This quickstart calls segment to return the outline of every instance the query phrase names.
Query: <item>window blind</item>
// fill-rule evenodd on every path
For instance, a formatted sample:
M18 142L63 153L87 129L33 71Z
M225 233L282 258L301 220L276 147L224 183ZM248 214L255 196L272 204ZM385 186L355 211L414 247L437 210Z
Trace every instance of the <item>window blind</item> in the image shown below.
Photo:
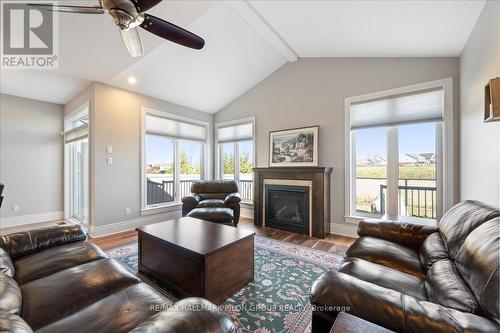
M351 129L382 126L394 126L399 124L425 122L438 121L442 121L444 109L443 102L444 94L442 88L422 91L409 94L398 95L365 101L352 103L350 107L350 121Z
M219 143L228 142L240 141L245 140L253 140L253 123L243 123L245 124L240 124L232 126L220 127L217 130L217 140Z
M84 124L77 127L67 131L64 134L64 141L65 143L69 143L81 140L88 138L88 132L89 132L88 128L88 124Z
M206 126L195 124L180 120L160 117L151 115L146 115L145 124L146 133L169 136L173 138L177 138L201 141L206 141L207 135L207 131Z

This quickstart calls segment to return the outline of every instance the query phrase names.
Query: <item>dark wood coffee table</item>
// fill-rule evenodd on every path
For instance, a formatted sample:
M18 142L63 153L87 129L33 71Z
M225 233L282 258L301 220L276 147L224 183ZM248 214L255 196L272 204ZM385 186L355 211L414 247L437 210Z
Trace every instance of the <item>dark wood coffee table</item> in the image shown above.
M138 228L139 264L139 271L151 276L175 291L185 296L196 296L205 298L218 305L223 302L254 279L254 232L188 217L167 221Z

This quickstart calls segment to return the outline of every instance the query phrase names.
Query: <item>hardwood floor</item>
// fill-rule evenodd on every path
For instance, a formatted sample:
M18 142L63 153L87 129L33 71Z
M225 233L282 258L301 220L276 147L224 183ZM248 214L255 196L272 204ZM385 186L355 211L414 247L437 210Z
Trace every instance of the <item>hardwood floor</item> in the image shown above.
M351 245L354 240L354 238L337 235L329 235L324 239L320 239L277 229L265 227L258 227L253 224L253 219L241 217L238 227L252 230L258 235L265 236L274 239L286 242L304 246L324 251L339 254L344 253L347 248ZM137 232L134 230L112 235L96 238L89 237L89 240L104 250L106 250L136 241L137 241Z

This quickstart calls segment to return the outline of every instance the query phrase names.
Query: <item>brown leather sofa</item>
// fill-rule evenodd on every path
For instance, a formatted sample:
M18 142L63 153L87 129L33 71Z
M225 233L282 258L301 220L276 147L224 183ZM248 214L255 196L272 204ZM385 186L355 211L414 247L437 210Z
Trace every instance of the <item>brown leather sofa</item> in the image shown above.
M310 297L313 308L312 332L328 332L340 310L347 312L397 332L500 332L499 312L500 210L475 201L464 201L449 210L438 223L399 223L377 220L367 220L360 222L358 229L359 237L347 252L347 258L338 272L326 272L312 286Z
M183 216L188 216L223 224L234 226L236 227L239 221L240 213L240 203L241 199L238 188L237 182L233 180L204 180L192 184L190 194L182 198L182 212Z
M186 298L167 309L169 302L164 296L141 281L114 260L109 258L95 245L86 241L86 234L80 226L70 225L62 225L54 227L7 235L0 237L0 332L26 333L35 331L42 333L66 333L70 332L89 333L111 333L132 332L137 333L172 332L236 332L231 320L211 303L199 298Z

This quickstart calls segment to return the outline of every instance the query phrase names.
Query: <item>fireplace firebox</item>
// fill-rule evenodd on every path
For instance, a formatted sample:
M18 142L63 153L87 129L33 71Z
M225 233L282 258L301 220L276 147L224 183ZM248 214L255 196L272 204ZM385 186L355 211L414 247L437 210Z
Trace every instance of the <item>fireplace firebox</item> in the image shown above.
M265 204L266 226L304 234L309 234L309 187L303 186L279 185L265 185L265 194L266 200Z

